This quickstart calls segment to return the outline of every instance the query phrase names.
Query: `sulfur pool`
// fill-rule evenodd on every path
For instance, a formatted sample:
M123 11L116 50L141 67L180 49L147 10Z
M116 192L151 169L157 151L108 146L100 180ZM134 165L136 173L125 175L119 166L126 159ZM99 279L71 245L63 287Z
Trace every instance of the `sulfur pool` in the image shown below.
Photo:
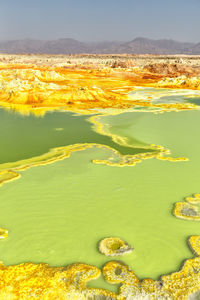
M146 152L144 148L152 144L161 145L170 150L173 157L186 157L190 160L175 162L159 160L154 158L145 160L133 166L126 166L122 167L96 164L91 161L95 159L105 159L113 155L108 149L93 147L85 150L72 153L70 157L56 161L51 164L37 166L20 172L21 178L7 183L0 187L0 226L8 229L9 234L7 239L0 241L0 260L6 265L18 264L22 262L45 262L53 266L62 266L77 262L81 262L101 267L108 261L114 259L105 256L98 252L97 245L101 239L112 236L119 237L126 241L134 248L133 252L117 258L127 263L140 279L147 278L157 279L163 274L167 274L179 269L185 259L192 258L193 254L186 243L190 235L200 235L200 223L176 218L173 214L174 204L195 193L200 193L199 173L200 157L200 141L199 137L200 119L200 111L195 110L175 112L167 112L155 114L151 112L126 112L115 115L102 115L99 120L111 135L105 134L96 130L87 115L81 115L63 111L57 112L47 112L44 117L24 116L18 113L0 109L0 164L9 163L38 156L47 152L53 148L75 144L90 143L108 146L123 155ZM116 290L117 286L112 287L101 278L89 284L93 286ZM112 135L123 137L128 141L128 145L123 146L112 139Z

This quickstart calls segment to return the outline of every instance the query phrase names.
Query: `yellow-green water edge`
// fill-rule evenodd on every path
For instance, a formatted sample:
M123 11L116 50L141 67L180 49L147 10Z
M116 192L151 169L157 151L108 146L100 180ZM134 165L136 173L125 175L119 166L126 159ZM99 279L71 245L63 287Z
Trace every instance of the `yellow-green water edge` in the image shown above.
M97 143L101 145L106 145L119 151L123 154L131 154L145 152L141 147L144 143L137 143L138 149L132 149L129 147L124 147L113 141L110 137L100 134L92 129L92 124L86 120L88 120L89 116L75 114L70 112L47 112L44 117L35 117L34 115L24 116L13 112L0 109L0 139L1 143L0 152L0 164L17 161L34 157L48 152L52 148L76 144L89 143Z
M64 265L76 262L83 262L101 267L109 259L97 252L97 242L105 236L118 236L129 242L134 248L133 253L119 258L129 265L140 278L148 277L157 278L162 274L171 272L179 268L183 260L193 256L186 243L189 236L200 233L200 223L189 221L179 220L172 215L173 204L188 195L199 192L200 188L199 177L199 154L200 146L199 137L200 111L189 111L187 112L173 112L161 114L143 113L127 113L115 116L102 117L102 121L110 125L110 131L114 133L129 137L129 142L136 139L148 143L160 144L169 148L174 156L186 156L191 160L187 162L176 162L161 161L153 159L147 160L133 167L126 167L122 168L91 164L91 160L95 158L103 158L107 156L106 150L100 149L91 149L75 153L69 158L50 165L40 166L24 171L20 179L4 185L0 188L0 224L9 230L9 238L0 242L0 259L7 265L31 261L36 263L41 262L46 262L52 265ZM100 287L108 287L103 281L99 281ZM93 286L98 285L94 281Z

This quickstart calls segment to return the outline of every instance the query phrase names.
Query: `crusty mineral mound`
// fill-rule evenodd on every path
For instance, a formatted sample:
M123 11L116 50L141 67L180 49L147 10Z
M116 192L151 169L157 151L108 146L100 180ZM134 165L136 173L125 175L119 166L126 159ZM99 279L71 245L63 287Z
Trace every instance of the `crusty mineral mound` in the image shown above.
M103 254L107 256L120 256L133 251L133 248L126 242L119 238L115 237L108 237L110 238L105 238L99 242L99 251Z
M187 64L175 63L170 63L164 62L166 63L151 63L145 66L144 69L145 70L150 72L150 73L163 75L166 76L175 77L183 75L190 76L196 76L200 75L200 67L198 66L188 66Z

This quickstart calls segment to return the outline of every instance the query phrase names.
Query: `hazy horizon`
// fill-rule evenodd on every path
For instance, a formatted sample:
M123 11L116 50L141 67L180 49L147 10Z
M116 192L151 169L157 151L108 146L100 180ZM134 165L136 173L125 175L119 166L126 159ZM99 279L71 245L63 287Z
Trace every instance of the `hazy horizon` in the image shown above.
M199 35L200 21L199 15L200 7L200 0L170 0L163 2L156 0L103 0L99 1L89 0L59 0L55 1L51 0L36 1L28 0L8 0L4 2L0 1L0 41L11 40L31 39L48 40L53 40L63 38L72 38L83 42L120 41L130 41L138 37L142 37L152 39L170 39L182 42L189 42L196 43L200 42L200 33Z
M26 37L18 39L0 39L0 42L14 41L23 40L37 40L44 41L55 40L70 39L78 41L84 43L99 43L114 42L118 43L122 42L123 43L130 42L138 38L140 39L141 38L152 40L169 40L182 43L190 43L195 44L200 43L200 37L199 40L197 42L193 42L185 40L181 40L169 38L157 38L159 39L149 37L141 36L137 36L131 39L127 40L118 40L114 39L106 40L100 40L96 41L88 40L83 40L77 39L73 37L69 36L70 37L64 36L66 37L61 37L49 39L35 38Z

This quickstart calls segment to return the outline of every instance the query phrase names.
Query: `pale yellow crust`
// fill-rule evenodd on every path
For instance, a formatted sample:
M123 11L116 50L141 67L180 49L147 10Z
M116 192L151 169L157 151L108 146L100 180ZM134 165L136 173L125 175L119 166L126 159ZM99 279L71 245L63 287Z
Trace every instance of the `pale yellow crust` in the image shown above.
M173 211L175 216L182 219L196 221L200 221L200 212L199 208L200 200L200 194L194 194L193 197L187 197L186 196L185 201L175 203L174 211Z
M133 251L133 249L128 243L121 239L117 237L108 237L110 238L105 238L100 241L98 246L100 253L101 253L107 256L120 256L129 253Z

